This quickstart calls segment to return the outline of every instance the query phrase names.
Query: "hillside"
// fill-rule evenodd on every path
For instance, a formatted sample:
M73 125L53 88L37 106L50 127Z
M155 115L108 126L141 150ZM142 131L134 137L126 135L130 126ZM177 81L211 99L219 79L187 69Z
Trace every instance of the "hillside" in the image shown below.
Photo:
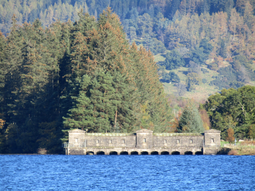
M204 103L208 97L216 92L218 92L223 88L227 89L230 88L236 88L240 87L244 85L250 85L254 86L255 84L253 72L250 79L245 81L239 82L235 80L235 76L231 75L231 73L223 73L225 69L228 71L231 65L228 61L222 60L222 64L218 70L213 70L208 67L211 63L216 62L212 59L207 59L205 63L199 66L196 70L198 70L192 77L196 77L196 81L193 85L192 90L187 90L187 85L189 81L191 70L189 67L179 67L175 69L169 70L159 68L160 80L164 86L165 93L179 97L191 99L197 102ZM177 84L176 81L171 81L169 77L167 81L165 80L170 72L174 72L180 79ZM165 61L165 57L158 53L154 58L155 62L161 62ZM218 80L220 79L225 79L225 82ZM232 84L236 81L236 85ZM240 75L241 71L240 73L234 75Z
M129 0L125 1L111 0L112 1L98 0L75 1L67 0L28 1L22 0L0 0L0 29L5 36L10 31L12 14L16 16L17 24L32 22L38 17L41 21L43 26L47 27L56 21L66 22L70 19L73 22L79 19L78 13L81 9L98 19L100 14L106 7L110 6L119 17L126 33L126 37L131 44L134 40L138 46L142 46L156 55L155 59L160 67L161 73L167 73L171 72L172 77L166 76L161 76L161 80L164 84L167 93L190 98L198 96L200 101L205 98L210 94L225 88L237 88L247 84L255 84L255 50L254 46L255 40L255 0L228 0L224 1L218 0ZM166 71L162 72L165 66ZM163 61L167 58L167 63ZM178 89L182 89L181 94ZM180 82L175 80L179 78ZM198 71L203 68L202 72Z

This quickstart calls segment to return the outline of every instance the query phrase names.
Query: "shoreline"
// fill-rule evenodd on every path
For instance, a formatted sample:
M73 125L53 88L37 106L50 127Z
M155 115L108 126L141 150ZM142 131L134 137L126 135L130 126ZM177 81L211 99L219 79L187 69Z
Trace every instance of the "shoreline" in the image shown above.
M234 155L238 156L249 155L255 155L255 145L226 145L223 147L222 148L220 152L224 153L228 155Z
M232 149L225 147L221 149L217 154L213 155L189 155L192 156L214 156L218 155L218 156L222 155L229 156L233 155L238 156L255 156L255 150L250 150L250 152L249 153L241 151L240 151L237 149ZM20 153L22 154L0 154L0 156L13 155L28 155L32 156L45 155L54 155L58 156L56 155L69 156L80 156L78 155L73 155L57 154L36 154L38 153L30 154L26 154ZM175 156L186 156L184 155L173 155ZM88 156L86 155L79 155L82 156ZM98 156L96 155L90 155L93 156ZM129 156L133 156L131 155L126 155ZM107 156L109 155L105 155L103 156ZM152 155L148 155L146 156L150 156ZM121 155L116 155L119 156ZM139 156L141 155L136 155ZM145 156L147 155L142 155ZM157 155L160 156L162 155ZM171 156L172 156L172 155L168 155ZM122 156L124 156L123 154Z

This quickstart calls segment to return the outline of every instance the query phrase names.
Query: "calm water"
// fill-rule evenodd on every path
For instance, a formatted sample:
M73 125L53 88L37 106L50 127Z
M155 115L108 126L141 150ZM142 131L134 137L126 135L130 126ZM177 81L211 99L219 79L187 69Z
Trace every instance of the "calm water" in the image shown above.
M61 155L57 156L53 155L0 155L0 190L97 190L255 190L255 156L165 156L69 156Z

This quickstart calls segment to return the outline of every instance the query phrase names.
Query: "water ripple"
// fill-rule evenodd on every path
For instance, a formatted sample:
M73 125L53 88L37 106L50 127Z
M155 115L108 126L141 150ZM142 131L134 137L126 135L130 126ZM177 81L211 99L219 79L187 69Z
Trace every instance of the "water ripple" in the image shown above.
M33 156L21 155L1 155L0 158L0 190L82 190L255 190L255 156L158 156L81 156L49 155L37 155Z

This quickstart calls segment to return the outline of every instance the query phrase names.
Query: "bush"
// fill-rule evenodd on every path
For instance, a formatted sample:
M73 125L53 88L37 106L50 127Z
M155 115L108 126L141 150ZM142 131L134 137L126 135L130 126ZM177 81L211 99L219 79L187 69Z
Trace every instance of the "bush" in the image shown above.
M204 74L209 73L209 71L207 69L203 68L201 68L201 70L203 73Z
M185 61L184 60L177 50L172 50L172 51L166 54L166 58L165 61L158 63L159 64L165 66L166 69L169 70L175 69L181 67L185 65Z
M165 73L162 75L162 79L159 81L168 83L170 82L177 83L181 82L180 81L180 79L178 75L173 72L168 72L170 73Z

